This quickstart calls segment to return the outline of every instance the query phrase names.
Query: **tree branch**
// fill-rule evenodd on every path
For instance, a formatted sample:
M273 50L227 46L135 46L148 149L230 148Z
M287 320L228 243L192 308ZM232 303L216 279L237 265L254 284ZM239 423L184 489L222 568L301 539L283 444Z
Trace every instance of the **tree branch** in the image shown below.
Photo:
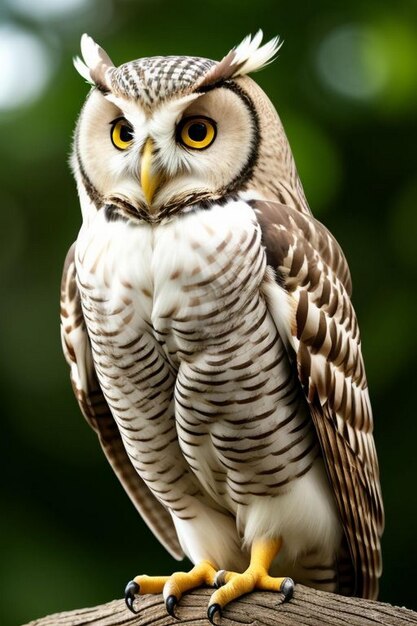
M417 613L410 610L379 602L347 597L323 592L297 585L291 601L283 603L281 595L268 592L254 592L230 604L224 609L222 618L216 617L217 622L222 626L373 626L377 624L387 626L404 626L417 625ZM51 615L31 622L25 626L126 626L148 626L159 624L166 626L178 626L186 624L210 626L206 616L211 589L198 589L184 595L176 609L178 619L171 618L166 612L165 606L161 595L146 595L137 599L136 606L139 610L138 616L130 613L121 599L100 606Z

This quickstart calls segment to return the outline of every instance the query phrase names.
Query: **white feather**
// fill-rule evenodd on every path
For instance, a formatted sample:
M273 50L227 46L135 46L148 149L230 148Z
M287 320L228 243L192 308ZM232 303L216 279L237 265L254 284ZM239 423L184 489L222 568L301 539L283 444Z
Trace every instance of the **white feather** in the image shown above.
M244 39L235 49L235 57L233 63L236 64L240 64L248 59L258 48L262 40L263 36L262 30L258 30L253 39L251 35L247 35Z
M81 38L81 52L85 63L88 68L92 69L98 65L101 60L100 51L101 49L95 41L88 35L84 33Z
M94 83L91 77L89 68L84 63L79 56L73 58L73 64L76 70L89 84L94 85Z
M296 337L293 337L291 330L295 322L295 303L292 296L278 284L271 268L267 270L270 274L270 280L264 282L262 286L262 291L268 304L268 308L274 320L276 326L289 354L295 349L295 343Z
M81 38L81 52L83 60L79 57L75 57L73 61L75 67L82 77L86 79L89 83L94 85L95 83L92 72L97 68L104 63L104 66L113 67L112 63L108 56L102 48L88 35L84 33Z
M244 75L261 69L273 61L275 56L281 47L283 42L280 42L278 37L276 37L260 47L263 36L262 30L259 30L253 38L249 34L234 50L235 56L232 64L241 66L232 76Z
M236 530L236 526L232 517L202 503L196 499L193 503L193 519L181 519L174 515L172 517L181 546L184 552L193 563L197 563L203 560L209 560L215 567L241 571L248 565L247 553L241 549L241 542Z
M323 559L332 558L340 542L341 534L341 526L339 521L334 497L331 491L322 460L318 458L309 472L300 478L292 482L287 493L274 497L253 497L252 503L245 507L240 506L237 516L238 528L243 528L245 544L250 546L254 539L260 536L272 537L283 536L284 542L286 559L295 561L299 555L316 548L321 554Z

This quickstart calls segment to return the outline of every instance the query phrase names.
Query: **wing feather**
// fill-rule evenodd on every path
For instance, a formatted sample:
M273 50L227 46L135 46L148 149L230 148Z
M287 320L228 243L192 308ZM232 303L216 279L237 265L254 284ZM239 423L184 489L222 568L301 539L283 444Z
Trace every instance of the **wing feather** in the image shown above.
M90 344L85 325L76 280L73 245L68 252L64 267L61 288L61 333L64 355L71 369L71 380L74 392L84 416L97 435L104 452L113 469L136 508L155 535L175 559L181 559L183 555L170 514L156 499L137 473L130 461L125 449L116 423L102 392L95 372Z
M372 434L373 421L361 348L360 336L356 316L351 303L351 278L346 260L339 246L327 229L310 215L278 203L257 201L253 205L262 229L268 262L273 269L278 282L285 292L289 302L286 319L277 321L280 332L283 327L296 362L300 381L310 406L312 418L320 441L330 482L333 488L350 553L355 594L374 599L378 592L378 579L382 570L380 544L384 521L377 458Z

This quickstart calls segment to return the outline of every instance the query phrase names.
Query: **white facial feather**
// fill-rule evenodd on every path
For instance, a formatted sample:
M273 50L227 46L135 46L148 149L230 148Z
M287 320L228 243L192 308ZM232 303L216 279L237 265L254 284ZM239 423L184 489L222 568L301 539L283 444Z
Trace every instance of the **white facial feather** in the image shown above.
M160 162L163 170L172 172L172 179L163 187L158 195L157 202L163 204L180 193L207 191L214 192L230 183L239 173L249 158L253 137L252 121L249 112L237 95L228 90L220 88L209 92L194 101L183 112L183 117L203 115L213 120L217 126L217 137L211 146L203 150L192 150L179 145L173 136L172 142L164 144L164 135L155 131L154 138L156 145L160 150ZM173 133L172 126L164 130L166 134Z
M159 156L157 164L164 170L168 176L173 176L182 171L186 171L190 172L190 165L185 152L179 149L176 139L176 135L175 131L177 123L179 122L188 106L194 101L202 97L200 94L191 94L181 98L166 102L160 107L156 109L150 120L149 127L149 132L155 141Z
M155 147L154 167L164 172L165 182L154 199L155 207L171 202L176 196L197 193L211 193L228 185L239 173L248 160L254 138L250 113L238 95L227 89L219 88L204 94L191 94L160 103L152 112L142 108L140 102L126 97L92 92L86 103L81 116L77 134L79 151L85 170L93 184L104 197L120 197L134 204L145 200L139 182L142 149L147 138L152 137ZM213 120L217 126L217 135L212 145L203 150L188 149L179 143L176 134L176 126L183 117L203 115ZM133 128L133 142L126 151L117 150L111 142L111 122L119 117L125 117Z
M134 198L141 198L138 179L140 156L140 151L145 140L145 134L139 131L145 126L145 117L142 111L136 107L134 120L137 131L132 149L124 152L116 149L111 141L111 124L113 120L124 115L122 111L99 92L93 91L85 104L76 133L76 144L84 169L95 188L105 197L120 195L125 198L130 198L133 190L136 192Z

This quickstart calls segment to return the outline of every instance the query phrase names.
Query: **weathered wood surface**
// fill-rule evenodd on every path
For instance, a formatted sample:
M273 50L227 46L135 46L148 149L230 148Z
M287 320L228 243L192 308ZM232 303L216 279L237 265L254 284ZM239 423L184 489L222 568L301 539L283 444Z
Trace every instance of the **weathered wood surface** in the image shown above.
M369 626L381 625L388 626L404 626L417 625L417 613L407 609L392 606L384 603L344 597L338 595L320 592L297 584L292 601L283 603L280 595L267 592L255 592L233 602L224 609L222 618L216 617L216 623L222 626ZM138 598L135 606L141 611L135 616L127 609L123 600L116 600L100 606L60 613L32 621L27 626L168 626L192 625L211 626L205 614L212 589L198 589L186 594L176 608L177 620L167 615L161 595L153 596L149 595Z

